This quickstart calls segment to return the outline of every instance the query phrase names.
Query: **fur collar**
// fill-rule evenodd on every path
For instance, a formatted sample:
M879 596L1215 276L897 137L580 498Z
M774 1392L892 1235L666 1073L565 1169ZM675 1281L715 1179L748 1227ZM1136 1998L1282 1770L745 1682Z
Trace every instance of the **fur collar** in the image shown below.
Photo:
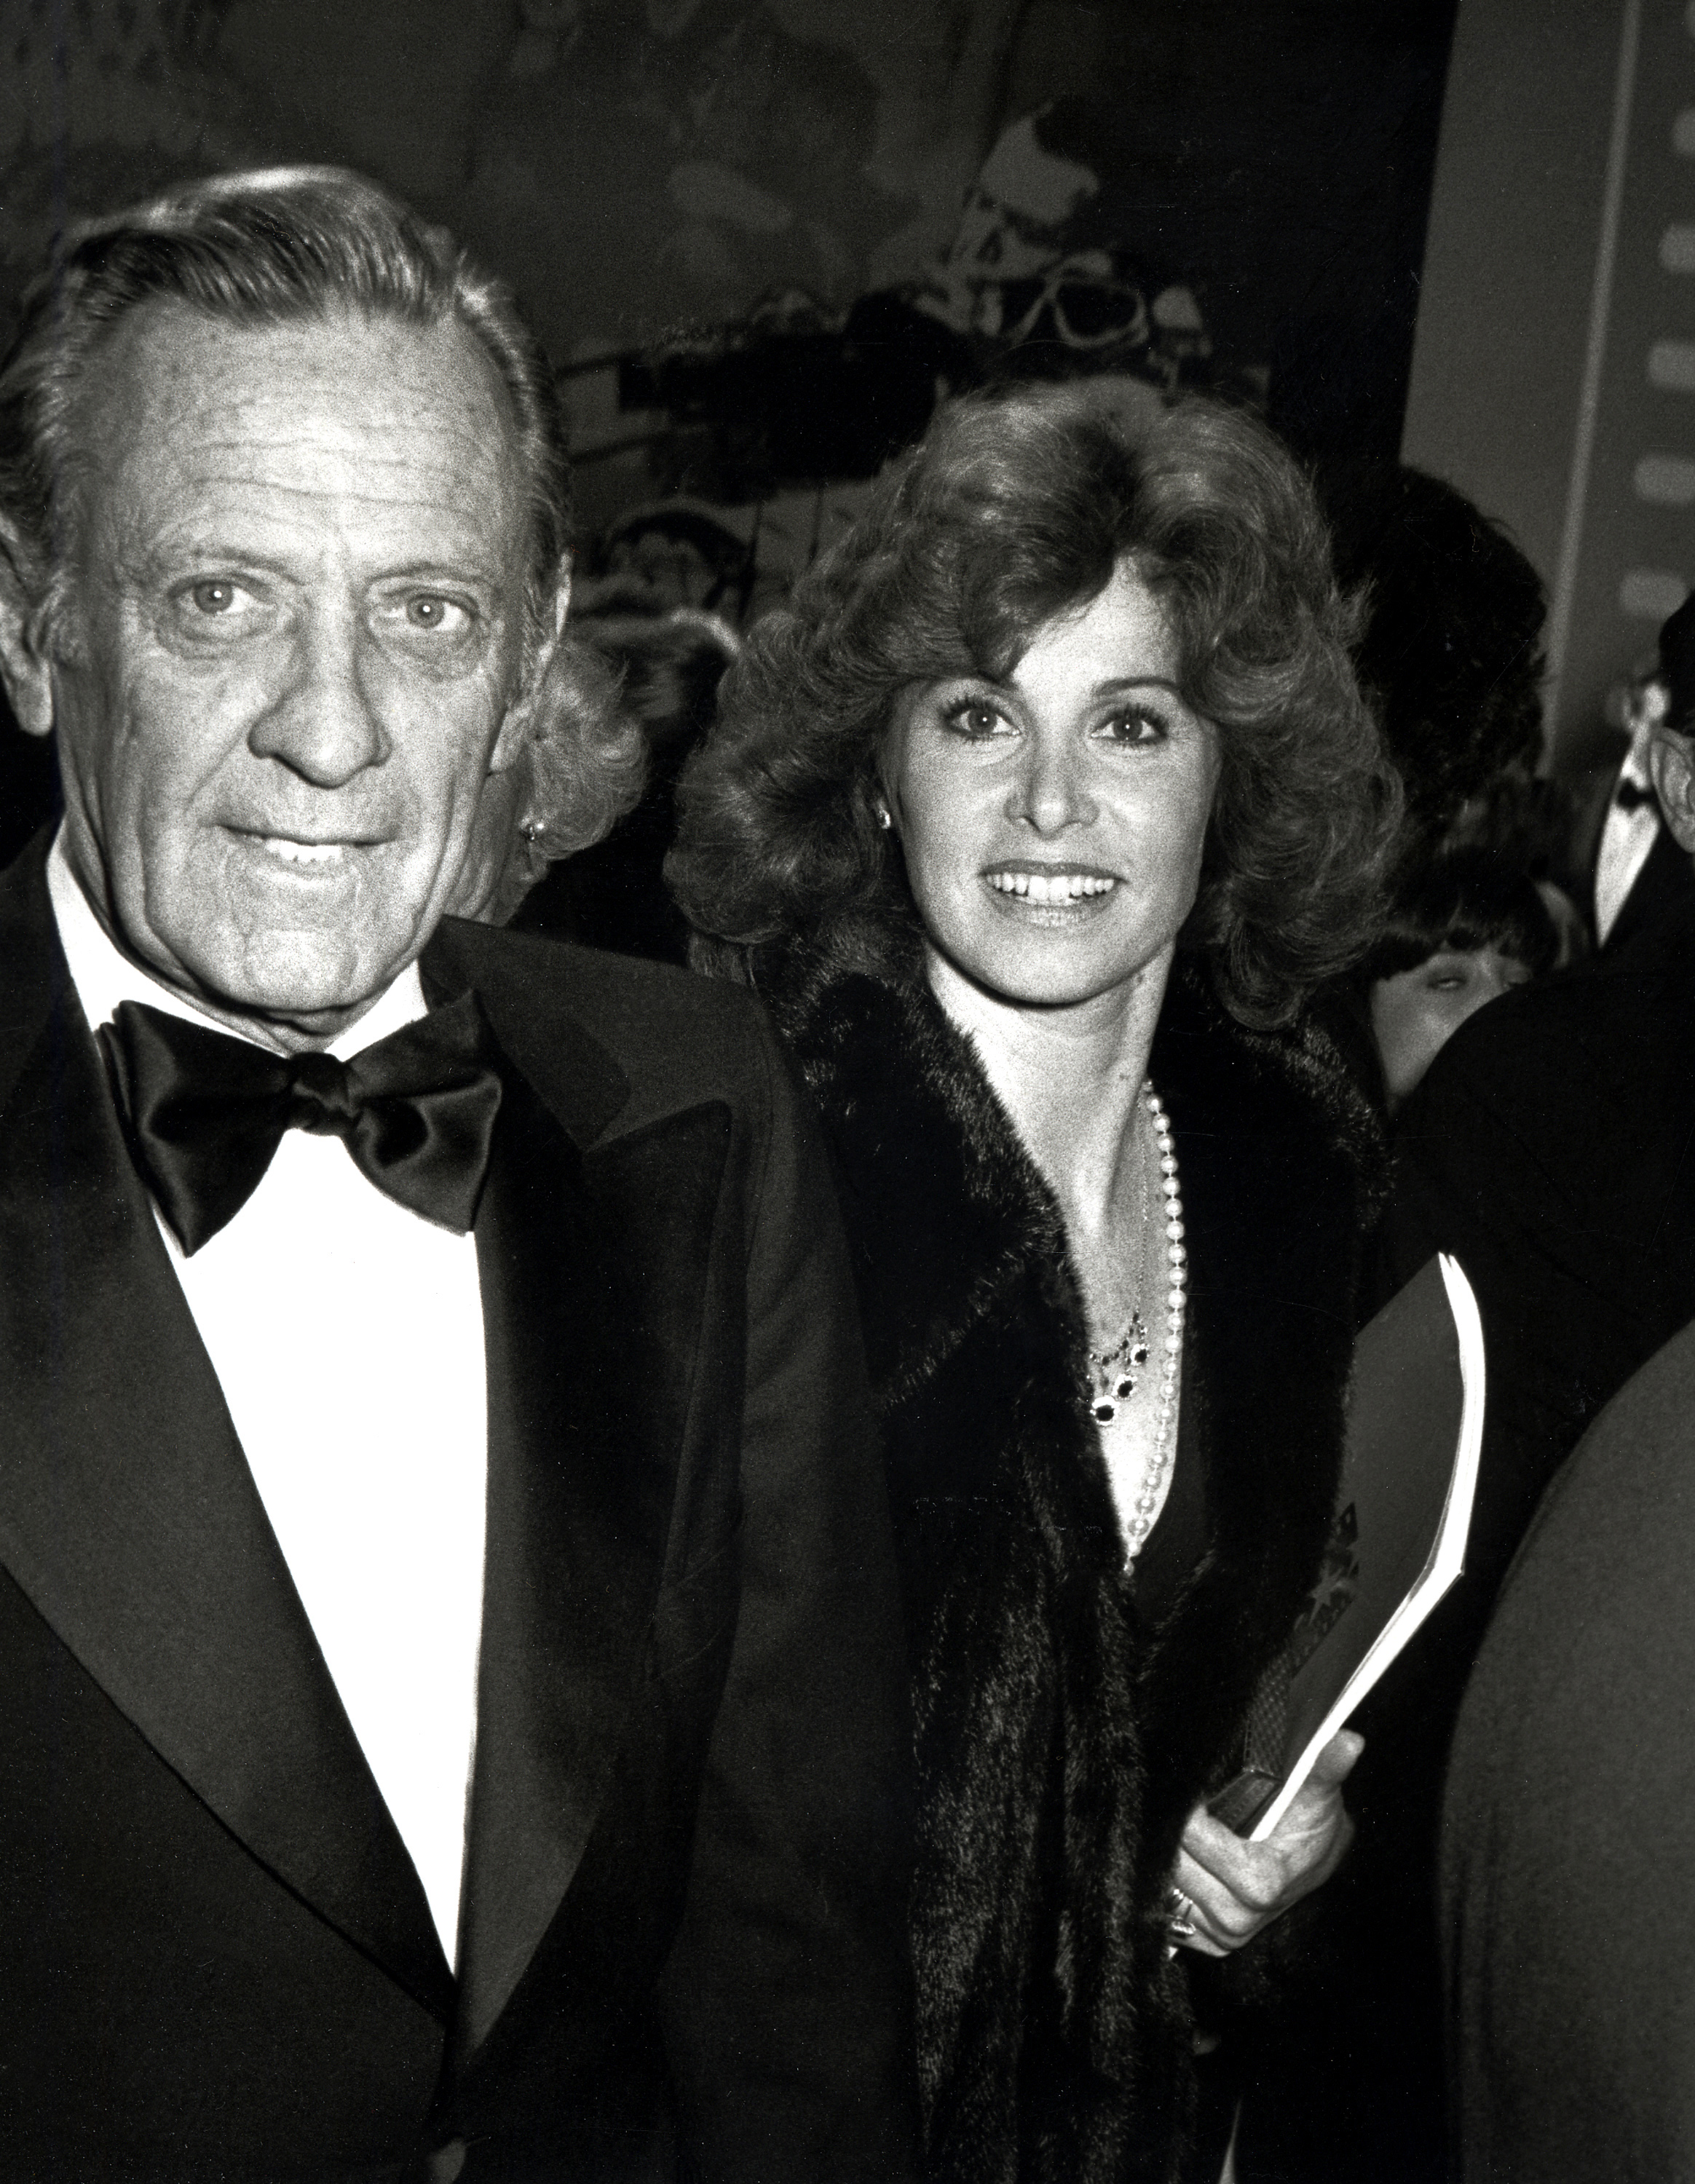
M1203 1410L1212 1544L1207 1561L1157 1635L1155 1654L1184 1657L1204 1631L1257 1664L1273 1652L1311 1584L1333 1506L1362 1234L1381 1195L1384 1156L1379 1124L1327 1036L1312 1022L1286 1034L1248 1031L1224 1012L1194 965L1179 961L1150 1064L1176 1134L1190 1257L1190 1347L1185 1394ZM910 1403L1012 1292L1030 1282L1044 1293L1080 1373L1084 1325L1059 1210L992 1091L973 1049L924 989L856 973L779 987L772 1003L829 1125L861 1288L873 1388L885 1416ZM1118 1536L1092 1433L1081 1434L1084 1502L1102 1553L1117 1556ZM1180 1693L1168 1709L1155 1677L1153 1733L1179 1758L1185 1744Z

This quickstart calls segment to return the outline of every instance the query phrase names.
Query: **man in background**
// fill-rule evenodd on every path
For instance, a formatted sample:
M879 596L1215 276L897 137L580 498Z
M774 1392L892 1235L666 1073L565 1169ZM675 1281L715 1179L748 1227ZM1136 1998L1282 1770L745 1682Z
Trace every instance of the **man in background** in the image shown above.
M1444 1050L1402 1119L1395 1194L1384 1232L1385 1295L1441 1248L1458 1256L1478 1294L1489 1358L1489 1412L1479 1496L1462 1594L1474 1620L1484 1613L1548 1479L1601 1407L1695 1312L1695 887L1581 977L1508 995L1464 1028ZM1695 601L1661 632L1666 703L1646 743L1646 766L1666 833L1687 872L1695 845Z
M1307 2184L1437 2184L1444 2171L1441 1987L1436 1902L1440 1796L1453 1723L1501 1582L1548 1483L1600 1408L1695 1312L1695 888L1686 883L1695 840L1695 654L1671 628L1664 649L1670 702L1648 745L1647 761L1668 834L1687 868L1683 901L1579 974L1502 994L1457 1028L1399 1114L1394 1188L1380 1238L1376 1297L1386 1301L1439 1250L1456 1256L1478 1295L1488 1360L1485 1446L1464 1575L1360 1713L1367 1747L1351 1783L1360 1849L1326 1896L1315 1953L1330 1948L1308 2010L1292 2014L1263 2073L1278 2135L1257 2176L1289 2175Z
M1359 2184L1434 2184L1441 2173L1440 1999L1436 1897L1440 1794L1455 1718L1502 1582L1547 1485L1599 1409L1695 1312L1695 887L1681 902L1576 976L1508 992L1459 1027L1400 1115L1394 1190L1381 1235L1378 1296L1391 1295L1439 1250L1455 1255L1477 1292L1486 1349L1488 1390L1480 1473L1464 1576L1361 1713L1368 1749L1355 1777L1363 1855L1330 1910L1354 1969L1335 1977L1353 2005L1335 2067L1374 2087L1372 2120L1326 2132L1329 2166L1311 2172ZM1695 657L1669 644L1669 705L1648 746L1648 766L1669 837L1687 864L1695 837Z
M1675 910L1695 889L1695 868L1662 815L1650 776L1654 736L1667 716L1672 685L1687 688L1695 675L1695 598L1669 618L1659 632L1658 671L1633 682L1625 700L1630 745L1622 761L1597 783L1599 810L1589 820L1591 840L1586 863L1592 872L1592 911L1597 943L1603 949L1623 946L1660 916Z
M544 722L567 599L568 487L549 371L505 292L356 176L304 170L198 183L73 236L0 371L0 668L25 728L57 738L66 817L0 879L0 2128L10 2172L37 2180L758 2180L904 2178L913 2141L902 1905L906 1747L898 1605L845 1261L821 1157L757 1011L725 988L449 920L487 788L498 809Z

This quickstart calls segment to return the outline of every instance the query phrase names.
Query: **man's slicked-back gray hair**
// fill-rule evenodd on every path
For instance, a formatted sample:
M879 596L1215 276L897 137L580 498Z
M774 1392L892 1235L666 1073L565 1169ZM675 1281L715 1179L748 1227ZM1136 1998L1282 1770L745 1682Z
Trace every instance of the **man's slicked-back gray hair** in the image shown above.
M474 266L444 229L427 225L375 184L348 170L301 166L230 174L187 182L142 203L74 227L24 300L21 329L0 367L0 505L21 580L32 599L48 610L74 521L76 404L89 365L128 313L150 301L175 302L223 322L257 328L352 311L425 327L456 321L477 339L498 370L511 404L517 459L530 495L532 612L545 615L571 536L569 468L552 371L507 286Z

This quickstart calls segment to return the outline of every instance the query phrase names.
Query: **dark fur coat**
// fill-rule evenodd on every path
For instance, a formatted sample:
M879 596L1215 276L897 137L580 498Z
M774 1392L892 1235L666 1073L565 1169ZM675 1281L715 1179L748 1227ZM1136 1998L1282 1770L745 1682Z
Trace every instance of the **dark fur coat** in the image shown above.
M1205 1477L1205 1553L1157 1622L1138 1614L1104 1464L1082 1394L1087 1331L1059 1213L964 1040L925 989L814 972L789 958L758 975L821 1106L834 1146L883 1426L908 1611L920 1777L920 1845L912 1920L931 2175L951 2184L1165 2184L1185 2137L1192 2086L1188 1956L1167 1958L1167 1883L1188 1811L1227 1774L1254 1682L1283 1642L1316 1575L1336 1487L1360 1231L1378 1171L1374 1124L1321 1034L1252 1034L1224 1016L1191 970L1174 978L1151 1065L1175 1134L1191 1261L1182 1446Z

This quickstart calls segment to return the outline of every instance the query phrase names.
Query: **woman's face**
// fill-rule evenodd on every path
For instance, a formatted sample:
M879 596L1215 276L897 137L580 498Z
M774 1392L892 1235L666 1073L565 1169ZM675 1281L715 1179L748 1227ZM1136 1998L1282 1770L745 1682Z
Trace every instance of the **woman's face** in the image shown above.
M1445 1043L1468 1017L1510 988L1530 982L1534 974L1523 962L1491 946L1475 950L1441 950L1409 970L1373 982L1369 995L1370 1024L1383 1070L1391 1111L1397 1110L1419 1083Z
M1091 604L1044 624L1006 682L967 675L912 687L899 701L884 755L884 783L917 908L933 950L982 989L1018 1004L1082 1003L1168 968L1176 935L1194 901L1219 764L1218 732L1179 696L1177 645L1160 603L1127 561Z

